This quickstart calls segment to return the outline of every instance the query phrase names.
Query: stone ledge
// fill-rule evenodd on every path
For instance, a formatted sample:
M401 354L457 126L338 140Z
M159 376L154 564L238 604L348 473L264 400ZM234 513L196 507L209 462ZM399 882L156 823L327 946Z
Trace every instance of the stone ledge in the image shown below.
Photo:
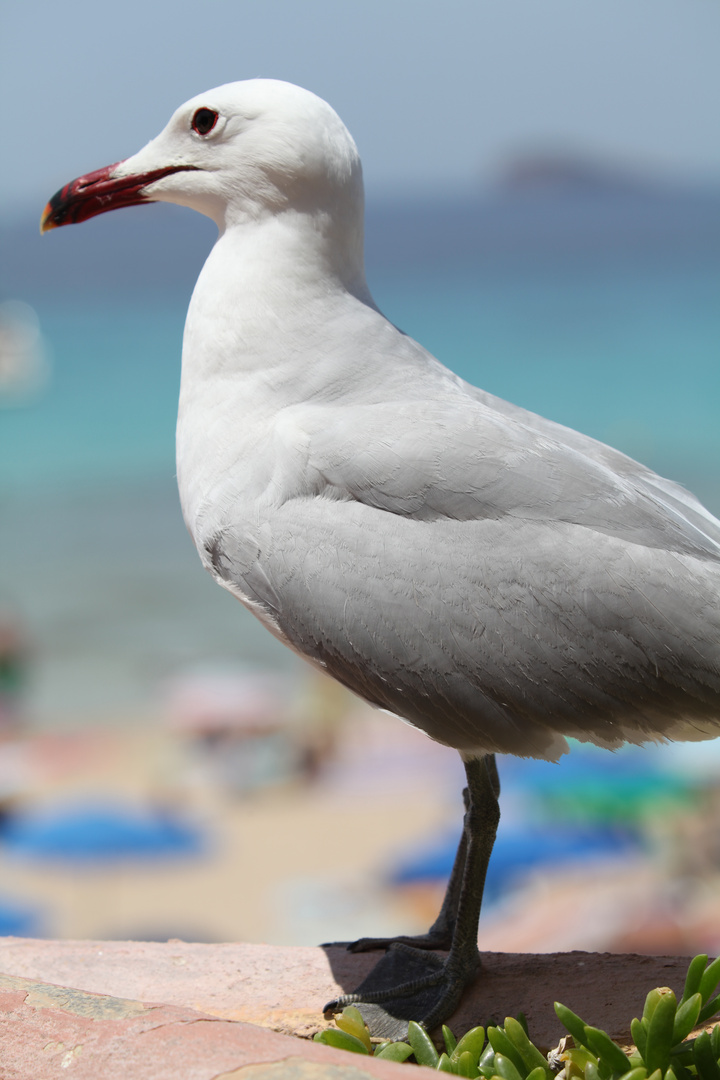
M370 1076L385 1080L401 1080L401 1065L361 1058L357 1068L352 1055L308 1041L295 1039L253 1025L221 1019L172 1005L154 1005L2 975L0 979L0 1074L4 1080L50 1080L64 1074L80 1080L276 1080L361 1080Z
M240 943L202 944L179 942L56 941L0 938L0 972L120 998L167 1003L221 1018L255 1024L284 1034L310 1037L324 1025L322 1007L332 997L355 988L375 963L378 953L351 955L342 946L290 947ZM681 990L689 958L587 953L520 954L483 952L484 968L449 1024L458 1035L478 1023L524 1011L536 1040L547 1047L555 1044L563 1031L554 1014L553 1001L558 1000L619 1038L629 1036L629 1022L643 1004L646 992L655 985L670 985Z

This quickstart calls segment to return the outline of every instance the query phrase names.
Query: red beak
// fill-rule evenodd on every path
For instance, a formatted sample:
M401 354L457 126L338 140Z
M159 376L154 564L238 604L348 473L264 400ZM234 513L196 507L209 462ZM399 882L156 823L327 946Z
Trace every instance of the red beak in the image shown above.
M149 184L175 172L193 170L194 166L170 166L139 175L113 178L111 173L123 162L119 162L78 178L65 185L50 199L43 212L40 225L41 234L63 225L81 222L97 215L120 207L143 204L153 200L143 192Z

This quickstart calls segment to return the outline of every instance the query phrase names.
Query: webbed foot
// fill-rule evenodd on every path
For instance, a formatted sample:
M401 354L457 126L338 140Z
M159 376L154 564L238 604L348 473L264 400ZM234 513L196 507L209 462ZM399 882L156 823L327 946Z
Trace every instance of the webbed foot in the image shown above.
M360 1011L372 1036L396 1040L406 1038L410 1019L417 1021L430 1030L449 1017L455 1010L465 988L475 977L479 964L479 956L475 953L474 962L465 964L461 970L457 964L449 965L448 960L401 942L394 942L354 993L341 996L327 1004L324 1009L326 1017L338 1012L351 1003Z

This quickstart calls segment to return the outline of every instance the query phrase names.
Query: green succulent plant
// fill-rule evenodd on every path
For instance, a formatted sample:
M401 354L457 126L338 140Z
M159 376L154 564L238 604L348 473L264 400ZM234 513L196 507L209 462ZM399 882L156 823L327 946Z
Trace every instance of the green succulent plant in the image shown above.
M474 1027L458 1041L447 1026L442 1027L444 1050L438 1051L424 1028L411 1020L406 1041L373 1044L359 1009L350 1005L335 1019L338 1026L315 1034L315 1041L354 1052L404 1063L413 1057L417 1064L462 1077L489 1080L587 1080L720 1080L720 1024L690 1040L690 1033L720 1011L720 994L714 994L720 980L720 957L710 964L706 955L698 955L690 962L680 1002L670 988L662 987L649 991L641 1018L632 1020L631 1033L636 1047L628 1054L604 1031L585 1022L566 1006L555 1002L555 1012L569 1033L547 1057L530 1041L524 1016L506 1018L503 1026Z
M657 988L648 992L642 1016L631 1021L631 1034L636 1048L628 1055L604 1032L589 1025L565 1006L555 1003L555 1011L571 1035L575 1044L558 1055L563 1062L566 1080L690 1080L720 1080L720 1024L692 1039L687 1039L692 1030L705 1023L720 1010L720 995L713 994L720 979L720 957L708 965L707 955L698 955L689 964L682 997L678 1003L675 993L668 987Z

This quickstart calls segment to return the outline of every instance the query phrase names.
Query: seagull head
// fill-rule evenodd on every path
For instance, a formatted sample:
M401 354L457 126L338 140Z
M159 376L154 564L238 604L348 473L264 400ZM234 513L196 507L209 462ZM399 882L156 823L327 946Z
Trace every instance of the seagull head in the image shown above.
M222 231L234 224L292 210L304 213L354 217L362 213L362 174L358 151L347 129L332 108L312 92L278 80L255 79L225 85L199 95L177 109L165 129L134 156L71 181L51 198L41 218L41 232L84 220L119 207L159 201L186 205L214 219Z

